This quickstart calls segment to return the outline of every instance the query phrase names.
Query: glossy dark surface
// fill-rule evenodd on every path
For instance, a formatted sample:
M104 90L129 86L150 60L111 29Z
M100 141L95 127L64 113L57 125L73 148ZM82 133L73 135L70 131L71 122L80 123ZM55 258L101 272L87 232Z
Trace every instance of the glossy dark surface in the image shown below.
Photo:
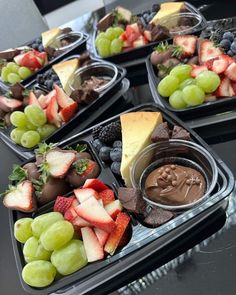
M223 210L219 210L203 224L192 231L190 235L173 246L166 260L145 268L141 274L138 268L133 275L133 279L141 278L118 292L122 294L139 294L150 295L154 294L177 295L181 294L185 295L234 295L236 291L235 277L236 237L236 204L235 197L233 194L229 199L229 205L226 215ZM214 149L231 169L236 177L236 122L233 111L227 114L207 118L204 122L189 122L194 126L202 126L195 129ZM0 204L1 237L0 248L0 278L1 294L11 295L15 294L20 295L26 294L21 287L17 272L11 244L8 220L8 211ZM129 72L132 87L124 97L118 101L97 120L100 121L135 105L153 100L147 83L146 65L142 64L134 70ZM1 193L7 186L9 174L14 163L19 163L19 159L0 140L0 189ZM234 1L189 1L197 7L206 3L211 5L209 9L203 11L206 17L213 19L230 16L234 13L232 7ZM92 15L88 14L68 24L74 29L92 32L93 23L97 17L102 16L105 9L101 9ZM129 5L136 8L137 13L139 4L142 6L145 1L129 1ZM126 282L124 277L119 280L120 287ZM150 273L168 260L172 261ZM75 129L65 137L68 137L76 133Z

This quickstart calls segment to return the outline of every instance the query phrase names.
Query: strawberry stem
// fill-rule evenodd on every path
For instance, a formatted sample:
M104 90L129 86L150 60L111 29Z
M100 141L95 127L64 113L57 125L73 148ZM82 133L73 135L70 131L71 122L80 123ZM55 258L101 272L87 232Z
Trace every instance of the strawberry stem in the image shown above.
M41 143L39 144L37 149L35 149L35 154L38 155L44 155L49 151L56 147L56 144L51 144L53 143L48 144L44 143Z
M77 174L82 175L86 170L88 166L89 160L87 159L80 159L73 164L73 165L77 173Z
M12 182L17 185L19 183L25 180L26 178L27 180L27 173L25 169L24 169L19 165L14 164L13 167L12 173L9 175L8 179Z

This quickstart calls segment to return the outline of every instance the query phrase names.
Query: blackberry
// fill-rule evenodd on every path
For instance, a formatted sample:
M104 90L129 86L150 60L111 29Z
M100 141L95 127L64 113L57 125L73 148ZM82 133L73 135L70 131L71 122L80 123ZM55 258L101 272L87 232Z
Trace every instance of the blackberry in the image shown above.
M106 126L102 128L102 129L99 134L99 139L103 142L107 144L111 144L112 143L116 140L119 140L121 137L121 126L119 122L113 122Z
M92 131L92 136L94 140L99 138L99 134L103 128L102 126L96 126L98 127L94 127Z

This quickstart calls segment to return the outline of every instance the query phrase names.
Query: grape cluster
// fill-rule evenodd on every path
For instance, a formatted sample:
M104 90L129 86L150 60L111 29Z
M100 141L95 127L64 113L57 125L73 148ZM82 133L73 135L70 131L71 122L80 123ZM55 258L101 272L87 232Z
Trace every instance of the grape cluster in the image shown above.
M49 70L41 74L37 75L36 80L38 84L43 86L47 88L49 90L53 90L53 85L56 84L59 86L61 86L60 80L59 79L55 72L54 73L53 69L49 69Z
M63 215L57 212L50 212L39 216L34 219L30 218L22 218L17 221L14 226L14 235L16 240L24 244L23 249L24 258L27 264L24 267L22 271L22 278L27 284L33 287L45 287L51 284L55 278L57 272L61 275L68 275L78 270L87 264L87 259L84 247L82 241L73 239L74 231L72 224L63 219Z
M192 69L190 65L178 65L171 70L170 74L160 81L157 88L159 94L165 97L169 97L169 102L172 107L177 109L181 109L194 106L200 105L204 102L205 98L205 94L211 94L217 89L220 84L220 78L215 72L211 71L204 71L199 74L195 79L191 78L191 69Z
M8 82L6 83L14 84L23 80L27 78L33 74L33 73L30 69L26 67L22 67L18 65L14 62L8 62L6 66L2 68L1 74L1 78L3 82Z
M107 32L102 32L98 34L95 41L95 45L97 49L100 56L102 57L106 57L111 55L120 53L122 50L123 45L123 41L119 39L119 36L125 31L120 27L110 27L105 31Z
M51 124L47 124L47 119L45 114L42 109L35 105L28 105L24 110L24 112L19 111L15 111L11 114L10 119L12 125L16 127L11 131L10 136L12 140L16 143L21 145L27 148L31 148L38 144L42 140L46 138L52 134L56 130L55 126Z
M43 46L42 43L42 38L40 37L36 39L32 42L28 44L28 46L40 52L41 52L45 51Z
M103 127L101 126L95 127L93 130L93 145L99 156L101 160L109 164L111 169L114 174L120 175L120 168L122 156L122 151L121 130L120 123L118 122L113 122Z

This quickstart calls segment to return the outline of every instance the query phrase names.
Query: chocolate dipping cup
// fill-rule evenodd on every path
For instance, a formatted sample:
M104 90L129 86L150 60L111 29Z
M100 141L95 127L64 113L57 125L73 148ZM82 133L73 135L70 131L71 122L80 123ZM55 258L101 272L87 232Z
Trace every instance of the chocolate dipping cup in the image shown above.
M184 13L179 13L173 14L167 17L165 17L161 20L159 24L167 28L172 36L177 35L190 34L198 30L202 25L203 20L201 16L199 14L188 12L182 12ZM177 26L181 26L187 25L189 26L182 29L179 27L179 30L175 30L176 26L172 24L176 24L177 22Z
M95 76L97 78L103 79L107 80L107 83L96 88L94 90L100 93L104 91L112 85L115 81L117 77L118 73L117 67L110 63L101 61L103 62L96 62L86 65L85 66L80 68L75 72L73 81L72 82L69 86L72 91L79 88L83 83L86 80L91 78L91 76Z
M215 161L209 152L201 146L191 141L179 140L172 139L170 140L151 144L142 151L133 165L130 173L132 186L140 188L143 194L143 198L152 206L157 206L164 209L175 211L181 211L189 209L198 204L207 198L209 198L217 183L218 175L218 169ZM159 167L169 163L173 164L177 164L195 169L203 175L206 183L206 189L203 196L192 203L180 205L169 205L150 200L146 194L145 189L145 181L147 177L151 172Z
M83 39L83 34L80 32L71 31L71 32L59 35L56 39L50 46L52 46L54 49L62 51L67 51L74 47L75 46L79 45L79 44ZM63 46L61 46L61 40L68 38L74 39L74 41L67 45Z

